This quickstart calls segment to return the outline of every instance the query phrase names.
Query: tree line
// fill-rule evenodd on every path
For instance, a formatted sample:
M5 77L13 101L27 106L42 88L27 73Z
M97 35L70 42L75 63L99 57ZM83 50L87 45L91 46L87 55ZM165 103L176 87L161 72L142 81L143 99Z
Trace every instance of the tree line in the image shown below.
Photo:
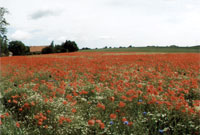
M7 41L2 38L0 38L0 42L1 50L0 56L8 56L11 51L13 56L25 55L42 54L58 53L71 52L75 52L79 50L79 49L75 41L66 40L65 42L60 45L55 45L51 44L51 45L46 47L41 50L42 51L38 53L32 52L30 52L30 47L25 45L23 42L19 41L12 41L8 43L8 41Z
M35 53L31 52L30 51L30 47L25 45L22 41L9 41L6 35L7 30L6 27L6 26L10 24L6 21L5 17L4 17L7 12L8 14L8 12L4 7L0 7L0 56L8 56L11 51L13 56L26 55L30 55ZM41 53L44 54L56 53L73 52L80 50L75 42L75 41L66 40L65 42L64 42L60 45L54 45L54 44L53 40L50 45L42 49Z
M66 40L65 42L60 45L54 45L54 41L51 42L50 46L43 48L41 53L43 54L58 53L71 52L75 52L79 50L79 49L75 41Z

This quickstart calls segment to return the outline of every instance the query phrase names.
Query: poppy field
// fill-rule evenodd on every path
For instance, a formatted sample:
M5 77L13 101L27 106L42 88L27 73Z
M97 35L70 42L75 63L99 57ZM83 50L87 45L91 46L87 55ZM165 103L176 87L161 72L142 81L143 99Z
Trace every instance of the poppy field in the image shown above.
M173 53L169 54L165 53L150 53L110 52L77 52L75 53L65 53L46 55L22 56L4 57L0 58L1 63L0 72L1 70L0 91L0 129L1 135L163 135L200 135L200 93L199 89L200 77L200 53Z

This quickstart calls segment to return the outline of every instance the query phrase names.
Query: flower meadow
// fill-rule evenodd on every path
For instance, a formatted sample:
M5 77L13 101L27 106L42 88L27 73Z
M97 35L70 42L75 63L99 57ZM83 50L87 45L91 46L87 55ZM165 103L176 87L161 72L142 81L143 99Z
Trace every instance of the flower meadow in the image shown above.
M4 57L0 58L1 62L0 101L0 129L1 135L99 135L192 135L200 135L200 93L199 89L200 77L199 70L200 72L200 54L196 53L163 54L133 53L77 52L75 53L66 53L46 55L22 56Z

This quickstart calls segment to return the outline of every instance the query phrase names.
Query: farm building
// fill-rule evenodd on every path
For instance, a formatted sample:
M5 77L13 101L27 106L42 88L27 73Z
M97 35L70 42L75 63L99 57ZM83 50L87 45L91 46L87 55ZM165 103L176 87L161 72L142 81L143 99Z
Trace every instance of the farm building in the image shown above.
M48 47L46 46L30 46L30 52L41 52L43 48Z

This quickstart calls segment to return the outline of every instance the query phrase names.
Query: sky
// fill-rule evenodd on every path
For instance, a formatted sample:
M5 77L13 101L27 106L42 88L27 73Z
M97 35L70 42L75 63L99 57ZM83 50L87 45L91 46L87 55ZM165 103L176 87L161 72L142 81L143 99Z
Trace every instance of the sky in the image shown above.
M200 44L200 0L0 0L0 7L5 7L10 12L6 16L6 18L9 23L7 35L10 40L19 40L30 46L49 45L53 40L55 44L60 44L68 39L76 42L80 48L84 47L95 48L101 48L106 46L117 47L122 46L126 47L130 45L135 46L149 46L153 45L160 46L176 45L181 46L192 46Z

